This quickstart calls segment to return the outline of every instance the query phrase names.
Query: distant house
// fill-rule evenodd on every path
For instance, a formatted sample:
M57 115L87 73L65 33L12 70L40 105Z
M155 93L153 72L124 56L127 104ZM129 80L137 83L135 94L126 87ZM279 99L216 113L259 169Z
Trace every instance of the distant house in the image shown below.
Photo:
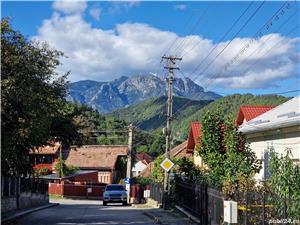
M140 177L144 177L147 178L151 177L154 167L154 162L152 162L148 164L145 169L140 172L138 176Z
M37 170L43 168L47 168L51 173L54 169L54 164L57 160L59 156L60 143L58 142L49 142L48 144L35 148L30 151L30 156L32 160L34 163L34 169L36 169Z
M273 106L259 106L261 105L250 106L242 105L244 106L240 106L240 109L237 116L236 122L236 126L240 126L245 123L270 110L275 107Z
M117 164L118 160L122 157L126 157L128 152L128 145L85 145L80 147L72 147L63 151L63 158L65 161L66 165L71 165L76 166L80 168L80 170L98 170L98 182L103 183L112 183L116 181L116 176L118 172Z
M201 126L200 122L192 122L190 127L188 139L187 146L187 151L188 153L192 153L193 156L193 160L195 165L201 167L199 168L204 168L205 166L203 160L196 151L196 149L195 148L198 143L200 143L201 139Z
M135 155L132 170L132 175L134 176L138 176L153 160L151 156L146 153L141 152L143 153L138 153Z
M259 174L255 175L257 180L263 180L269 177L268 165L270 156L270 151L273 150L278 153L281 154L285 153L287 148L291 149L293 159L298 162L300 158L300 97L298 96L274 108L270 109L239 126L239 130L246 135L250 143L250 147L255 153L259 160L261 160L263 167Z

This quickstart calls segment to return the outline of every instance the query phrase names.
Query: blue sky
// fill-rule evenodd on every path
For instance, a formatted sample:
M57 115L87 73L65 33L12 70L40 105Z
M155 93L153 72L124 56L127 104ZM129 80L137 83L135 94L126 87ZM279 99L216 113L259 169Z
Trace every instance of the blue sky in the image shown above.
M57 4L49 1L15 2L2 2L2 16L8 16L12 18L12 25L28 37L48 42L52 46L65 52L68 58L63 60L64 65L59 69L60 72L71 71L70 81L87 79L98 80L112 80L122 75L129 76L136 74L147 74L151 72L163 75L160 56L174 43L168 53L185 55L179 65L182 69L182 73L178 73L177 77L187 76L194 80L205 88L226 94L235 93L250 93L259 94L276 93L299 89L299 29L296 25L299 17L299 2L292 2L287 6L283 7L284 11L272 20L272 25L269 29L263 28L262 36L255 39L237 61L231 65L229 71L224 71L224 66L234 58L259 30L285 2L282 2L238 2L94 2L88 2ZM203 70L237 33L259 6L261 7L249 22L241 31L224 51L207 69ZM221 38L247 7L250 7L227 36L222 41ZM191 73L215 46L216 48L196 72ZM300 93L296 93L285 94L290 97Z

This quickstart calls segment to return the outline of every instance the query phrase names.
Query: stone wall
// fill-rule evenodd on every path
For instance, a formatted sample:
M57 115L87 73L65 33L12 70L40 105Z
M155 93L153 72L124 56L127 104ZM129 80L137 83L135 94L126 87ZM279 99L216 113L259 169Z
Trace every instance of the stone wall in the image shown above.
M1 213L5 213L13 210L29 208L47 204L49 203L48 188L48 184L43 181L35 179L29 178L23 178L1 177Z

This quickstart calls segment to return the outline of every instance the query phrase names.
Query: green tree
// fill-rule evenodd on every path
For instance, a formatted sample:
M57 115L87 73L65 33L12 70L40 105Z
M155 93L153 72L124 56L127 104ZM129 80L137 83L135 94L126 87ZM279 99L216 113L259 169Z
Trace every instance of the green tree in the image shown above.
M271 151L270 170L271 174L270 181L271 190L280 198L275 200L276 210L278 215L285 216L290 219L299 219L300 205L300 165L294 162L293 161L291 155L291 149L287 148L285 153L287 154L279 156L274 150Z
M36 146L44 144L51 139L56 139L67 144L76 139L80 139L80 136L66 107L67 73L61 76L56 72L56 68L60 65L59 58L63 56L62 52L51 49L44 43L39 43L30 41L17 31L13 30L8 19L1 19L1 26L1 113L2 121L1 125L2 143L1 171L2 175L11 176L27 175L32 172L32 167L29 155L29 150Z
M260 169L260 164L255 155L250 149L245 136L234 126L234 122L232 118L230 118L225 121L223 119L220 112L218 110L214 112L207 112L204 116L201 129L202 133L200 142L197 146L198 153L203 159L205 164L208 168L207 169L206 179L210 185L223 189L230 197L237 189L242 180L244 183L244 178L249 179Z

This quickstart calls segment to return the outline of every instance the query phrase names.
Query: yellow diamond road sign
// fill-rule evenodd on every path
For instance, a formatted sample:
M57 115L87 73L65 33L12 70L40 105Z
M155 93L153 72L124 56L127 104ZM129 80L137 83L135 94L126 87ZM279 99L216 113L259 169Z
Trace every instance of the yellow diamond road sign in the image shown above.
M164 160L160 165L167 173L174 165L174 164L170 159L166 158Z

